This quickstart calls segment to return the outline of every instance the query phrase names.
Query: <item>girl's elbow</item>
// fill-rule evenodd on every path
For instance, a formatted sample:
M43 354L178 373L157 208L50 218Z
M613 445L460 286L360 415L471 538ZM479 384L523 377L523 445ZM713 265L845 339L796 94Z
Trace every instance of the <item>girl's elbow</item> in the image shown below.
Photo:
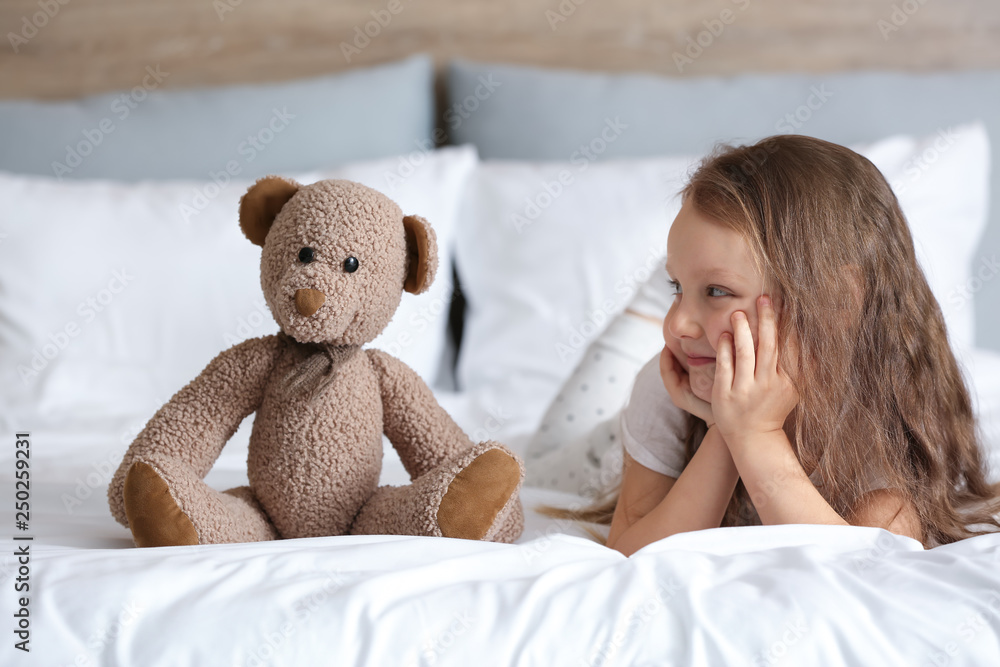
M867 493L848 518L848 523L882 528L892 533L911 538L923 543L924 533L918 512L911 501L898 491L889 489L880 489Z
M626 539L627 540L618 539L612 544L608 544L609 548L619 552L626 557L629 557L641 548L641 545L632 544L630 540Z

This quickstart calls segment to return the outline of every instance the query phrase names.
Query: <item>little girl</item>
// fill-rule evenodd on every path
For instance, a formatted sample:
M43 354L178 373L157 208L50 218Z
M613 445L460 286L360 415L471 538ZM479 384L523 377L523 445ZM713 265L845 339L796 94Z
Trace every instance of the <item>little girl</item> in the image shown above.
M909 229L889 184L870 161L845 147L804 136L782 134L745 147L724 147L703 161L682 193L682 207L669 232L666 267L676 296L663 323L664 349L640 371L621 421L624 461L620 490L604 502L581 511L550 510L551 515L612 523L606 544L628 555L654 541L679 532L722 526L792 523L878 526L933 547L1000 528L1000 485L989 486L970 396L949 344L943 315L917 262Z

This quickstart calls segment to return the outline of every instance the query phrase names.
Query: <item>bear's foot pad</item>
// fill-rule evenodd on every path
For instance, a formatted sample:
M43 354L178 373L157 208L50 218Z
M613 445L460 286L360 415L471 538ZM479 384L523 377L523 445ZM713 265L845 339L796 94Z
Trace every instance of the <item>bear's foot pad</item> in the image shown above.
M520 483L520 469L517 461L503 450L491 449L481 454L455 476L440 503L437 516L442 536L478 540L483 539L492 526L496 518Z
M136 546L141 547L192 545L199 544L198 534L193 524L180 508L172 496L168 485L158 473L149 465L138 460L130 467L125 480L123 493L124 508Z

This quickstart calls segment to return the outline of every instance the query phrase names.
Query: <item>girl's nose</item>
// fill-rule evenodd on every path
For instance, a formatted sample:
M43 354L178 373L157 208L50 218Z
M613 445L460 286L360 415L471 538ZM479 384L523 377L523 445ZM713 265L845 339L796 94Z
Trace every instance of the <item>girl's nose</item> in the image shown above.
M678 339L683 338L697 338L700 334L701 329L697 323L687 312L683 307L675 305L669 312L664 321L664 331L665 337L668 335Z

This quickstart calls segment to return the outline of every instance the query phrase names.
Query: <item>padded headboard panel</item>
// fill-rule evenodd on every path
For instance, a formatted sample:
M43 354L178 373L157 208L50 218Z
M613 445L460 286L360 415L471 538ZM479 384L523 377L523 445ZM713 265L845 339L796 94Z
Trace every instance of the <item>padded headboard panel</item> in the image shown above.
M7 44L0 51L0 97L64 98L134 87L140 83L148 65L171 72L166 88L289 80L397 60L413 53L429 52L439 65L453 57L607 71L645 71L685 76L763 71L823 72L874 68L926 70L1000 67L1000 4L993 0L837 0L766 2L759 0L700 0L585 2L578 0L420 0L339 0L335 3L322 0L82 0L66 1L6 0L0 4L0 20Z

